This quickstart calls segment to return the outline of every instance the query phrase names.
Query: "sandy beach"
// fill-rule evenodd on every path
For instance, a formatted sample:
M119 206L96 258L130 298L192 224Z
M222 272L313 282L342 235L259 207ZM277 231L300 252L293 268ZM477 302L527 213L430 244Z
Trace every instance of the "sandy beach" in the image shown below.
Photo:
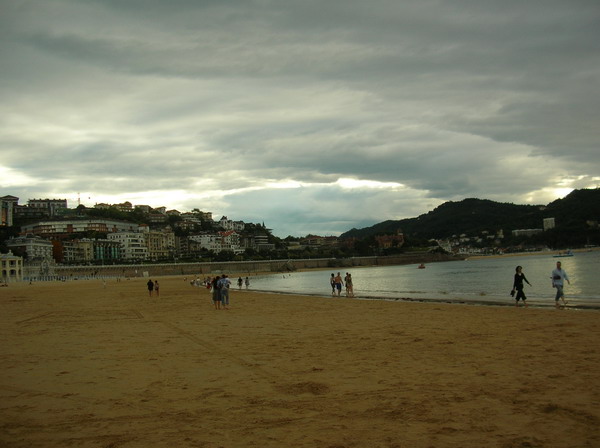
M149 298L144 278L118 282L84 281L65 283L12 284L0 290L1 321L0 447L226 447L394 447L600 447L600 312L585 311L359 300L279 295L231 289L231 310L214 310L207 289L192 287L180 277L160 278L161 296Z

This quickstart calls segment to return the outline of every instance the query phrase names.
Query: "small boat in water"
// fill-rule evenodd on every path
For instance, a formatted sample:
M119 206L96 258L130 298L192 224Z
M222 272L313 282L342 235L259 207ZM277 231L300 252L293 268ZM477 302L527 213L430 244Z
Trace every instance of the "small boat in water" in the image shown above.
M422 262L418 267L418 269L425 269L426 267Z
M565 251L567 252L560 252L557 254L553 255L554 258L566 257L570 257L574 256L573 252L570 250Z

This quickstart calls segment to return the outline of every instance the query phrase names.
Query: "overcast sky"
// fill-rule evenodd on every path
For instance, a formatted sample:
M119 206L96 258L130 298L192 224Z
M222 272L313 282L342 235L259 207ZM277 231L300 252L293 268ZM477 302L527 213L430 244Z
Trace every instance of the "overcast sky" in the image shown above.
M195 208L235 220L266 224L276 236L335 235L389 219L413 218L447 201L474 197L521 204L546 204L577 188L596 188L600 182L600 2L596 0L439 0L236 0L0 0L0 195L16 195L22 204L33 198L67 198L69 205L124 202L188 211Z

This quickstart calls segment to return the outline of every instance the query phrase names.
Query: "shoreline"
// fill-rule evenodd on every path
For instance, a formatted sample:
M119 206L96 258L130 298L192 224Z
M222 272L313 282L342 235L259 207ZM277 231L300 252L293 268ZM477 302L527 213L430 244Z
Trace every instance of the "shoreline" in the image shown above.
M325 294L285 292L271 290L253 289L249 291L277 295L321 298L338 300L342 299L349 300L379 301L392 302L442 304L476 306L497 307L506 308L516 308L514 300L505 300L498 298L494 298L487 300L435 297L398 297L376 296L356 295L352 297L348 297L344 295L336 296ZM561 306L560 310L587 311L596 311L600 310L600 305L590 305L573 303L567 302L567 306ZM534 300L535 304L529 299L527 308L536 309L555 309L554 301L549 299L547 304ZM522 305L518 308L525 308Z
M422 293L416 296L407 296L400 293L396 296L389 296L367 295L358 293L353 297L346 297L342 291L342 296L332 298L339 299L353 299L371 301L402 302L407 303L425 303L481 306L494 307L503 307L515 308L515 301L500 295L485 295L484 298L458 296L454 294L450 297L432 294ZM30 283L25 281L8 283L11 288L28 288L38 285L73 285L86 283L100 285L104 283L116 285L120 283L135 283L139 281L145 283L149 279L153 278L161 281L175 281L201 291L207 291L204 286L196 287L190 285L190 281L196 278L203 280L207 277L213 277L220 274L204 275L182 275L169 275L143 276L124 278L90 278L59 280L37 281ZM257 289L252 287L252 279L258 277L279 276L281 272L265 271L239 274L238 272L226 273L232 282L231 292L251 292L300 297L331 298L333 297L327 293L283 291L264 289ZM568 306L560 308L567 310L590 311L600 310L600 302L598 305L571 299ZM555 309L554 300L529 297L528 308L547 309ZM237 278L248 276L251 281L251 286L249 290L237 288ZM330 272L332 267L325 268L307 268L294 271L289 274L305 272ZM510 255L500 256L491 256L492 258L518 256L526 256L530 254ZM379 266L356 266L352 269L365 269ZM476 257L480 259L491 257Z
M465 260L474 259L494 258L513 257L538 256L543 255L551 255L553 256L560 253L565 251L559 250L543 250L545 251L525 252L521 252L501 254L489 255L480 255L466 256ZM579 253L600 251L600 247L594 247L592 248L587 248L571 249L572 254Z

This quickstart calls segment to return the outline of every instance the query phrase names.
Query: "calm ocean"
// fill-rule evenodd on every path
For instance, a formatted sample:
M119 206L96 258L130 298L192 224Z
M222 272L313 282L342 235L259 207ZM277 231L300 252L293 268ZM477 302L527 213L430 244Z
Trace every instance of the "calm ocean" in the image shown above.
M526 276L532 286L524 285L529 305L544 306L554 306L554 290L551 285L550 274L557 261L561 262L572 283L565 286L565 297L571 306L600 308L600 251L575 253L573 257L553 258L553 254L473 259L462 261L431 263L424 269L418 269L416 264L412 265L358 268L340 270L343 278L348 271L352 274L356 298L405 299L421 300L432 299L438 301L513 305L514 301L510 294L516 265L521 265ZM327 271L315 271L252 277L251 289L255 290L325 296L330 296L329 276L338 269Z

